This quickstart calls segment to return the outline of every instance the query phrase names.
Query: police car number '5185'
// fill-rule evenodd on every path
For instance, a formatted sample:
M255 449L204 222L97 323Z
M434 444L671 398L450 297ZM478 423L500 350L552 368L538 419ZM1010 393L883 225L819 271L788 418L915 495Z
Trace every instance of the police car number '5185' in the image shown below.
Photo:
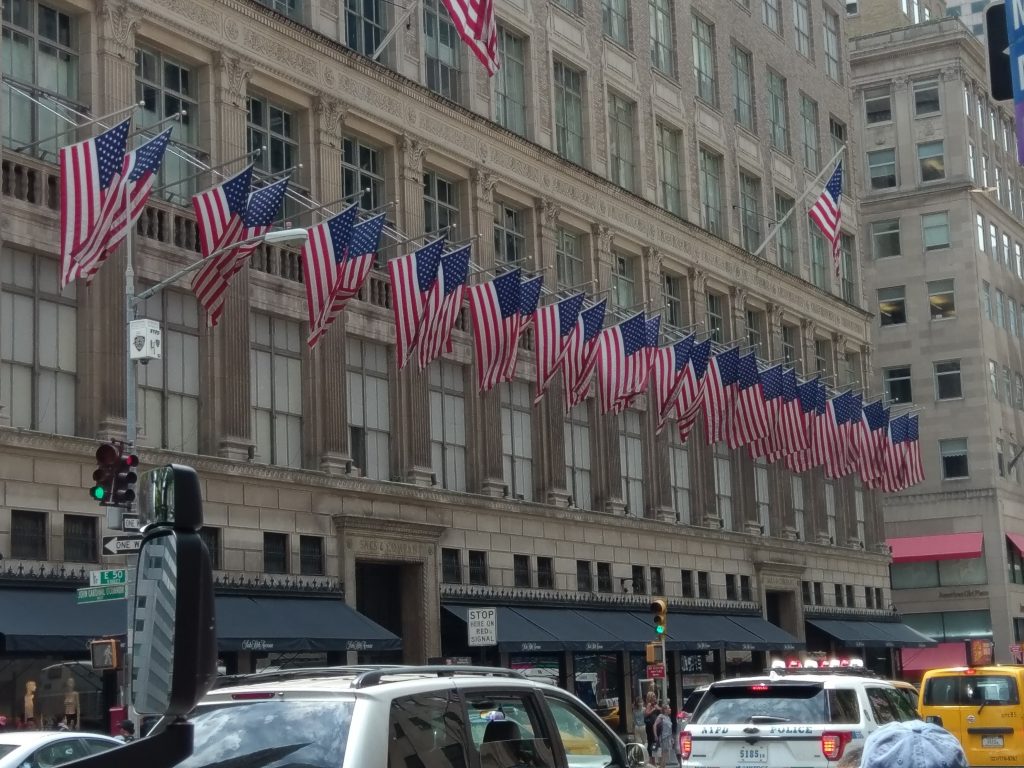
M750 765L767 764L768 760L768 752L767 748L741 747L738 752L738 761L745 765Z

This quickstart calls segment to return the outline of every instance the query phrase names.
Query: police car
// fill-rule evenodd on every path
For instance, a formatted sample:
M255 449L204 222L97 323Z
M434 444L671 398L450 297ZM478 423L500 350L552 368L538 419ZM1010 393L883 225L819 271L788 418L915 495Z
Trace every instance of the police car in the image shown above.
M704 695L680 736L680 753L683 768L825 768L842 758L847 749L861 745L869 733L888 722L915 720L918 716L912 705L892 682L873 677L857 667L843 671L826 669L773 670L767 675L724 680L713 683Z

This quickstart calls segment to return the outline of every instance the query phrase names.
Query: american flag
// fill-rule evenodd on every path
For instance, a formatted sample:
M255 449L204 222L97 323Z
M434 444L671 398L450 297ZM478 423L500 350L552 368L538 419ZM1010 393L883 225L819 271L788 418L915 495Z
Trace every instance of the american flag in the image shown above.
M559 367L568 347L568 341L576 327L585 294L579 293L538 309L534 318L535 332L535 347L537 367L535 404L540 402L551 379Z
M730 348L714 356L709 364L702 403L705 437L708 444L724 441L733 402L738 375L739 351L735 348Z
M881 401L864 404L863 411L868 431L868 457L866 461L862 461L859 469L860 477L865 484L870 484L881 475L883 468L883 455L889 418L887 409L885 409Z
M519 308L518 327L515 331L515 336L502 378L507 381L514 380L515 370L518 357L519 345L518 341L520 336L529 324L537 310L541 292L543 287L543 275L521 282L519 292Z
M804 412L805 420L806 449L799 450L786 456L786 466L793 472L803 472L821 463L820 452L817 448L816 444L819 438L819 426L823 427L826 416L828 400L826 390L819 380L815 379L798 386L798 395L801 408Z
M197 227L201 251L205 258L222 246L238 240L244 224L243 220L250 194L253 166L251 165L234 176L213 187L198 194L193 197L193 207L196 213Z
M567 413L586 398L593 373L597 363L598 341L604 322L607 298L597 304L581 311L576 328L566 343L567 348L561 363L565 393L565 409Z
M876 480L876 487L887 492L895 492L905 487L904 476L904 444L907 439L909 416L905 414L889 420L889 437L885 444L883 470L880 478Z
M647 321L643 312L602 331L598 344L598 386L602 413L616 413L623 410L625 402L631 399L647 365L647 342L648 336Z
M819 420L819 441L815 444L818 459L824 467L826 475L831 478L843 477L848 473L849 463L848 459L847 426L852 419L854 408L851 392L845 392L829 400L824 418Z
M243 228L240 236L231 241L222 240L222 245L208 257L192 281L192 289L201 305L207 310L210 327L216 325L223 310L224 296L232 279L244 266L249 256L260 244L260 238L267 233L278 216L288 188L288 177L250 193L241 221Z
M356 225L353 230L345 258L339 267L336 279L331 292L330 301L321 318L320 330L321 336L345 308L348 302L357 295L374 266L382 230L385 224L385 214L381 213Z
M656 407L657 419L656 433L661 434L669 417L674 414L678 406L679 394L690 353L694 343L694 335L689 335L674 343L655 350L652 371L654 387L654 403Z
M308 346L313 347L322 334L320 327L324 312L330 301L331 292L346 256L358 210L358 204L353 204L341 212L309 228L307 241L300 250L306 291L309 328Z
M746 445L755 440L768 437L768 414L759 375L756 354L751 353L739 360L737 370L737 385L730 416L726 429L727 444L734 449Z
M676 407L677 428L680 441L684 445L702 409L707 370L712 350L712 343L710 339L703 342L694 344L690 351L688 361L684 370Z
M904 464L905 488L924 482L924 473L919 440L919 420L917 415L910 415L907 425L907 437L906 460Z
M841 201L843 182L842 161L840 161L825 186L823 191L809 211L808 214L831 244L835 275L838 277L840 273L841 233Z
M414 348L423 313L427 295L437 279L440 262L445 243L444 238L439 238L406 255L390 260L387 264L392 295L392 304L395 317L397 362L399 370L405 367Z
M808 414L813 412L817 399L817 388L813 381L798 384L795 369L787 369L782 375L782 394L777 425L777 447L776 458L785 456L805 450L809 447Z
M469 272L471 245L466 245L442 256L437 279L427 297L417 340L418 365L421 371L444 352L451 350L450 337L462 305Z
M479 391L490 391L502 378L510 360L515 354L521 320L520 308L521 270L517 269L498 276L487 282L468 288L470 311L473 323Z
M762 371L759 375L764 402L768 429L764 436L754 440L748 444L748 451L752 458L765 457L772 461L780 455L780 420L783 392L783 381L784 373L781 365L777 365ZM793 395L795 399L795 386Z
M126 151L130 118L90 139L63 147L58 152L60 185L61 287L65 286L78 275L79 264L88 269L90 264L102 254L107 247L116 218L125 205L126 181Z
M442 0L460 37L493 77L499 68L497 30L494 13L493 0Z
M630 406L636 398L647 390L654 359L660 336L661 317L658 315L645 320L645 350L641 353L643 357L637 360L633 381L629 383L628 391L624 392L613 406L616 413L620 412Z
M850 420L847 425L847 441L848 459L847 474L854 471L858 472L862 478L866 474L870 475L873 462L872 439L871 432L865 413L862 395L856 394L853 397L853 406Z

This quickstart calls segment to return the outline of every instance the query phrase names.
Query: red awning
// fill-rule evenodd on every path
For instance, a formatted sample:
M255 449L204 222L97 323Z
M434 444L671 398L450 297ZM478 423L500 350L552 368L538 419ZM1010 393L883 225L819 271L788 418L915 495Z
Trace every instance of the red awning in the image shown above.
M1024 534L1007 533L1006 536L1018 551L1020 553L1024 556Z
M906 648L900 649L903 672L910 672L923 671L936 668L966 666L966 657L965 642L942 642L936 646L927 648Z
M970 532L916 537L891 538L886 541L891 546L893 563L904 563L943 560L976 558L982 555L983 536L981 532Z

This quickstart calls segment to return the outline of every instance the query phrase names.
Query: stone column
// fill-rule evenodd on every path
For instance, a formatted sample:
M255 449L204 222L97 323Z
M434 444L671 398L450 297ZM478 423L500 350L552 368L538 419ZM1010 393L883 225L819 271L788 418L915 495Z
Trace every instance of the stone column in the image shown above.
M309 452L321 470L333 474L343 474L350 465L351 451L347 407L346 345L347 341L345 312L334 321L315 349L307 353L304 369L310 372L306 388L317 419L311 421L308 438ZM321 93L314 105L315 127L311 161L315 170L313 195L319 200L330 201L340 199L343 193L342 166L342 124L347 107L344 103ZM318 222L329 213L313 213L312 222Z
M673 506L671 474L669 455L669 430L675 426L668 423L659 435L657 431L659 405L653 396L654 388L650 386L647 395L647 409L642 420L646 506L645 515L667 522L675 522L675 511ZM643 261L647 296L646 304L653 314L662 314L662 328L667 314L664 306L665 300L661 275L664 254L655 247L644 248Z
M812 320L805 319L801 321L801 341L803 348L803 358L804 362L803 369L804 373L808 375L813 375L816 371L817 367L816 358L816 332L817 324Z
M78 373L76 424L77 434L105 440L124 437L126 425L126 393L127 337L125 303L126 246L122 245L96 274L90 285L77 281L79 360L88 361ZM96 75L92 82L103 83L92 96L93 114L102 115L132 105L135 100L135 33L139 19L138 13L122 0L107 0L101 4L97 18ZM82 140L95 132L88 128L77 137ZM122 119L132 113L124 112L116 120ZM65 138L73 142L74 133ZM129 138L129 149L134 145Z
M600 414L599 398L596 394L588 405L592 434L593 463L592 482L594 508L615 514L623 514L625 509L622 488L622 474L618 435L618 417L613 414ZM613 233L607 225L597 224L592 227L593 255L593 274L599 288L612 287L612 249ZM643 513L637 511L633 513L639 516ZM615 321L609 320L607 324Z
M431 484L430 416L429 407L429 377L427 371L420 373L414 360L402 370L392 369L395 410L396 439L392 441L392 465L397 467L398 475L403 481L427 486ZM402 231L412 236L418 235L424 231L422 192L424 148L419 141L404 134L397 156L400 164L399 173L400 225Z
M694 524L719 529L723 522L718 514L715 495L713 455L711 447L707 445L703 430L703 419L698 419L697 424L687 440L689 458L692 465L691 476L692 485L691 496L691 518ZM692 316L697 329L707 330L707 274L702 270L692 267L688 273L688 284L690 291L689 303L693 312Z
M766 359L779 360L783 357L783 348L782 329L784 317L784 313L780 305L773 303L767 305L766 320L766 338L767 347L763 355Z

